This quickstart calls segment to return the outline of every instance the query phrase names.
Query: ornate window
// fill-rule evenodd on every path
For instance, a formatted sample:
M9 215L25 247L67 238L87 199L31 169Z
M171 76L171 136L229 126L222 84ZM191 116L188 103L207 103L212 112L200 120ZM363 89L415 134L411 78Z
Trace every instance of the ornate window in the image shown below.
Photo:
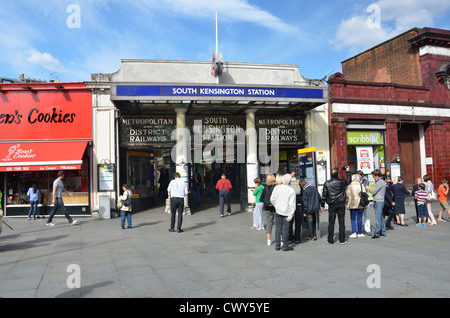
M444 79L444 82L448 89L449 88L450 90L450 66L448 69L447 67L447 71Z
M439 81L445 85L449 90L450 88L450 63L446 63L448 64L443 64L440 68L435 74Z

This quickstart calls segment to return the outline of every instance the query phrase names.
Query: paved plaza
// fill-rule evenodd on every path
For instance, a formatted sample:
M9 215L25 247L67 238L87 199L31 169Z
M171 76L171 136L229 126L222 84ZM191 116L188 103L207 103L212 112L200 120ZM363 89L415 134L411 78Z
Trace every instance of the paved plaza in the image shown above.
M122 230L119 219L78 218L79 224L70 226L64 217L55 218L56 227L45 227L45 218L30 222L25 218L5 218L14 231L4 226L0 242L0 297L13 298L64 298L68 297L97 298L137 298L143 297L166 298L262 298L266 299L283 298L388 297L425 298L448 297L450 293L450 252L449 245L450 222L420 228L415 226L415 212L411 201L407 201L406 227L395 226L385 237L375 240L368 237L354 239L348 238L348 245L326 245L328 219L326 211L321 214L321 237L316 241L307 241L305 229L302 242L294 246L294 251L275 251L274 246L266 246L265 232L250 229L253 213L239 212L239 203L232 204L233 214L220 219L216 202L205 199L192 215L184 217L184 233L168 232L169 218L162 206L133 215L133 228ZM347 238L351 231L349 214L347 210L346 215L346 230ZM434 214L438 215L439 203L433 203ZM374 226L373 207L370 207L372 225ZM79 282L79 288L68 288ZM338 232L336 223L335 240Z

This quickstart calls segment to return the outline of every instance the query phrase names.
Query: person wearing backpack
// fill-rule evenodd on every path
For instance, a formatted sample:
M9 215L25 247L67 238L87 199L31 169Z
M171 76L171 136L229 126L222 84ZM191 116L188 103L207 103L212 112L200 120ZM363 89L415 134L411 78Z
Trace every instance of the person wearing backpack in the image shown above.
M361 193L366 191L362 185L360 181L360 177L356 174L352 176L352 182L348 186L346 190L347 202L347 207L350 211L350 218L351 220L352 234L348 237L353 238L357 238L364 237L364 234L362 234L362 221L364 209L361 205Z
M124 229L125 223L125 217L127 220L128 228L131 228L132 226L131 214L132 210L132 197L133 195L128 184L124 184L122 187L123 193L123 195L119 197L119 199L122 205L120 208L122 212L121 225L122 229ZM120 202L119 205L120 207Z

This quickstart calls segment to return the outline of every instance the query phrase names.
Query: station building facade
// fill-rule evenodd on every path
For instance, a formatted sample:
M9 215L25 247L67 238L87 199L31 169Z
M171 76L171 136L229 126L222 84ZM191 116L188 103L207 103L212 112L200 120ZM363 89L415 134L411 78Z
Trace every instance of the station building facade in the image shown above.
M327 106L328 92L323 81L304 78L296 65L234 63L224 62L221 76L213 76L210 62L152 60L122 60L122 67L114 74L92 74L91 81L84 84L92 90L94 137L93 153L97 165L106 163L112 167L114 188L100 190L102 181L97 173L93 175L94 190L98 190L94 204L97 208L100 196L109 195L114 205L124 183L130 184L135 198L133 205L137 210L144 210L165 198L163 179L167 171L172 179L174 172L178 171L187 183L194 174L199 175L203 195L211 195L210 189L215 185L221 173L225 173L233 184L233 198L241 203L242 210L253 203L254 177L260 177L264 182L266 173L285 173L296 171L298 176L298 149L314 146L324 162L329 159L328 120Z
M450 172L449 147L450 131L450 31L430 28L415 28L342 62L342 73L333 74L328 81L330 92L329 108L330 120L331 161L333 166L349 165L353 172L361 169L367 174L376 169L383 171L390 170L393 176L402 176L407 184L411 187L417 177L429 175L436 186L442 178L449 178Z

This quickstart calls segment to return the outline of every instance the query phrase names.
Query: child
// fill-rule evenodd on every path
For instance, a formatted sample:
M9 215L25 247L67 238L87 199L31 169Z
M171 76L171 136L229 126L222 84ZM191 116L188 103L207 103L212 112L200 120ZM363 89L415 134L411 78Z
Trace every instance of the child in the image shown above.
M256 198L256 202L255 207L253 213L253 226L250 228L257 230L265 230L264 226L262 214L264 205L264 201L260 200L262 192L263 192L264 188L264 186L261 181L260 178L255 178L254 181L256 188L253 193L253 194Z
M428 194L425 190L426 184L424 183L420 183L419 186L419 190L415 192L415 199L417 199L418 213L418 221L417 226L426 226L426 220L428 212L427 209L427 200Z
M448 182L446 179L441 179L441 184L438 188L438 200L440 204L441 210L440 208L439 214L438 221L445 222L447 221L442 218L442 216L443 212L447 211L447 212L450 217L450 209L447 201L447 197L449 189Z

